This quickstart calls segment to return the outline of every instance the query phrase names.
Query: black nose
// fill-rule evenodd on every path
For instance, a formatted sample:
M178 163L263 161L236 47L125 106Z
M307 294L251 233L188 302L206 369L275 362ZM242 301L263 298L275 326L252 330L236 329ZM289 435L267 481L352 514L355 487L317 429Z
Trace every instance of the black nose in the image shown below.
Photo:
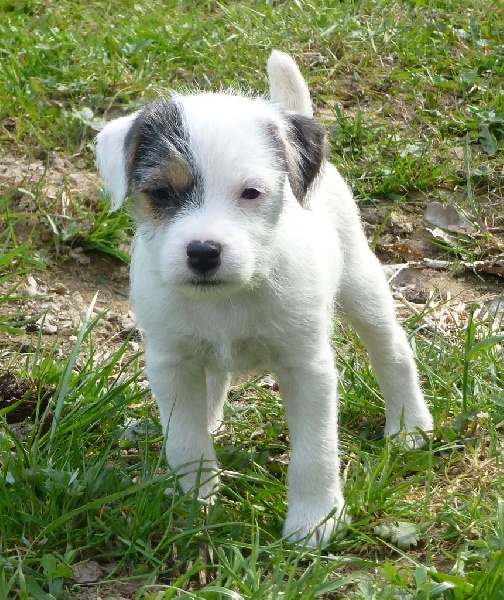
M206 274L211 271L215 271L220 266L220 256L222 248L221 244L212 240L203 242L198 240L192 240L187 246L188 265L191 270L202 274Z

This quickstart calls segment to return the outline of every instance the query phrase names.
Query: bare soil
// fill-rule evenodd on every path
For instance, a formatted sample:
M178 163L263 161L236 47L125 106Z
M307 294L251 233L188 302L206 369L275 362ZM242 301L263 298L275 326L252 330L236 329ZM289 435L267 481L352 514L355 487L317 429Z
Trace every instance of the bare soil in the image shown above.
M0 192L8 199L6 208L11 215L17 242L21 243L30 237L36 241L37 257L46 265L46 269L36 269L29 278L20 277L14 281L16 300L2 307L12 316L12 322L28 321L21 336L5 333L0 333L0 347L16 349L31 345L41 329L43 338L52 346L56 341L62 356L75 340L75 334L94 296L98 293L94 314L106 310L106 316L98 323L94 333L98 341L105 346L120 343L133 326L128 304L128 267L114 258L95 252L84 252L81 248L63 244L58 239L58 230L70 222L76 222L82 231L89 230L93 213L97 206L99 179L95 173L86 169L83 165L55 155L32 159L8 155L0 158ZM4 293L13 287L12 279L0 289Z

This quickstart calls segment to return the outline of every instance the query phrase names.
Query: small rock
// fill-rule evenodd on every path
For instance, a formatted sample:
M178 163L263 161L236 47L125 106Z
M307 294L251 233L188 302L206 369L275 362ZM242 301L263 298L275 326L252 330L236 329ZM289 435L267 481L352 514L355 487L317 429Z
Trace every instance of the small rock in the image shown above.
M129 332L133 330L136 326L136 324L130 313L127 314L129 315L123 315L119 320L119 324L123 332Z
M72 249L70 250L69 255L72 258L77 262L82 265L85 265L90 264L91 260L90 257L82 253L83 252L82 248L76 247L78 248Z
M476 229L468 220L462 212L452 205L444 205L440 202L435 201L428 204L425 211L424 218L428 223L444 230L456 233L475 233Z
M55 282L52 287L51 291L59 295L65 295L69 293L68 289L66 287L63 283L59 282Z
M123 315L119 316L116 320L113 319L108 323L113 324L119 327L119 335L122 339L126 339L132 332L136 332L137 325L133 314L130 310L127 315Z
M43 148L39 147L34 149L33 150L33 156L38 160L42 161L46 161L48 157L48 151Z
M42 333L43 333L47 335L53 335L57 334L58 330L58 326L49 323L45 323L42 329Z
M271 375L267 375L261 379L259 383L259 386L264 389L275 391L278 391L279 387L277 382L275 380Z
M2 121L2 123L3 127L8 131L13 132L16 128L16 121L12 118L7 118Z
M27 279L27 284L23 287L21 291L21 295L25 297L31 297L39 295L40 292L39 292L37 283L35 279L31 276L30 275Z
M103 574L103 569L97 562L93 561L88 561L72 566L73 577L76 583L82 584L91 583L98 581L102 578Z
M385 521L374 527L374 533L383 538L390 538L393 543L403 550L408 550L412 546L416 546L418 542L419 527L416 524L404 521Z
M383 265L383 269L390 285L394 287L406 287L420 289L426 278L421 271L415 268L409 267L409 264Z

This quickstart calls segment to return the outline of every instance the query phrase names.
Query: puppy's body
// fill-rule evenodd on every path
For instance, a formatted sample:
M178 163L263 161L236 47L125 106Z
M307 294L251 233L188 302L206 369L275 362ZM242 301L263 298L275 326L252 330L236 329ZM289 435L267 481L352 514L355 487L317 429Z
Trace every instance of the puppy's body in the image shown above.
M420 440L415 431L432 429L432 421L419 387L413 357L404 333L395 320L392 299L380 265L368 247L350 191L335 168L324 160L324 135L311 118L311 104L307 87L294 63L288 56L273 52L269 65L272 102L225 94L202 94L165 100L109 124L97 138L98 166L117 208L128 190L134 195L139 222L133 253L131 296L139 323L145 334L148 377L158 403L165 432L168 464L182 473L180 483L185 491L198 487L200 497L212 497L218 484L218 468L210 434L219 426L232 372L268 367L278 378L290 429L289 506L284 533L296 540L308 537L311 544L326 543L336 527L344 506L338 471L336 371L330 341L336 302L351 321L369 352L386 404L386 436L405 431L410 447Z

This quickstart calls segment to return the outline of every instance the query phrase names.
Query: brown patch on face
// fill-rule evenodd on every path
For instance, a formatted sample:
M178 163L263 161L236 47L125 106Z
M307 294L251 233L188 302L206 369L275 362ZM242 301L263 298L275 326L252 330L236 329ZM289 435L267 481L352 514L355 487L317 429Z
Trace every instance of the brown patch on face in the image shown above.
M152 225L160 224L171 219L182 206L187 203L195 182L193 173L187 161L180 155L169 156L164 164L160 163L159 168L150 173L150 177L142 182L141 188L134 189L134 198L133 207L136 218L141 221L149 221Z
M163 220L163 213L153 202L148 192L137 191L134 195L134 198L132 204L132 208L134 216L139 222L151 224L153 226L158 226L162 224Z
M161 168L159 179L172 187L176 192L183 192L191 186L193 182L193 175L190 167L182 156L170 157L165 167Z

